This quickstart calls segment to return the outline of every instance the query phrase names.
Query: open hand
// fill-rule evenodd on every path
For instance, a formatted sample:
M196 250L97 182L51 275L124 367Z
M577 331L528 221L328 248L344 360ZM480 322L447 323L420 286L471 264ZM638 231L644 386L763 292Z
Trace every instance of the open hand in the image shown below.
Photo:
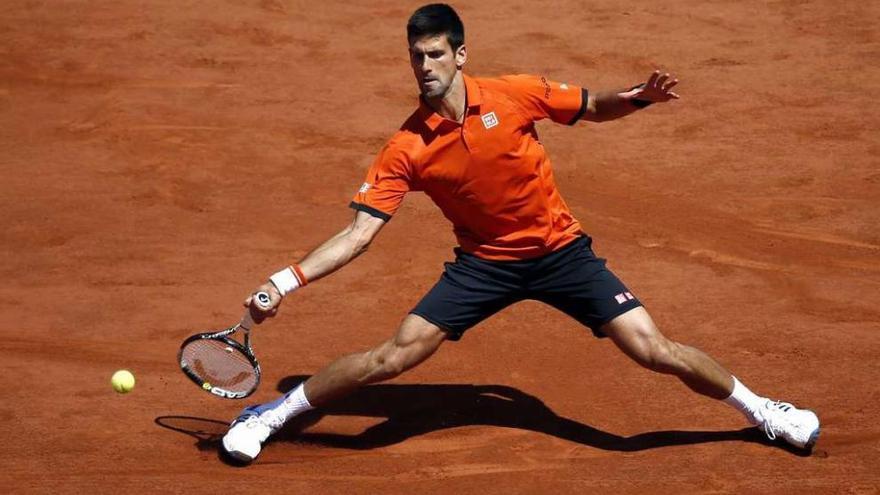
M674 99L679 99L679 95L671 91L671 90L679 81L668 73L661 74L660 70L655 70L651 75L646 83L642 84L626 94L631 99L653 102L665 102Z

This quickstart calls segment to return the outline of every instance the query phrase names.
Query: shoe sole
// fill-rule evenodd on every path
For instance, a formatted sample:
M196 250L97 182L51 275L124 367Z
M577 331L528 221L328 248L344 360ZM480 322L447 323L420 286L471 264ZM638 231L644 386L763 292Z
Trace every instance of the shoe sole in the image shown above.
M816 443L820 435L821 429L822 428L816 428L816 430L812 432L808 440L805 445L804 449L812 449L813 447Z

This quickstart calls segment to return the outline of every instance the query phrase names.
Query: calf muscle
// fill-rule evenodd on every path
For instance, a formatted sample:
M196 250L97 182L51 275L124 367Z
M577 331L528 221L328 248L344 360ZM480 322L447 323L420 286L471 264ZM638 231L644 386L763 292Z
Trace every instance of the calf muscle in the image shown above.
M305 394L312 406L319 407L345 396L364 385L391 379L419 364L431 356L439 347L446 338L446 333L434 325L415 315L409 315L402 323L396 335L389 340L365 352L348 355L338 359L317 373L305 382Z
M719 400L727 398L733 390L733 379L731 374L713 358L696 348L678 343L668 339L660 333L644 308L637 308L605 324L602 329L624 353L642 366L656 372L675 375L687 386L695 392Z

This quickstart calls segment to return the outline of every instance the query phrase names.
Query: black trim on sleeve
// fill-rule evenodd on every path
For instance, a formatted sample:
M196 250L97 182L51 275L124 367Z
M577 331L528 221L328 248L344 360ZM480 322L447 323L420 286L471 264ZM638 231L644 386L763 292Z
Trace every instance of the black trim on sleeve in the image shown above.
M387 222L391 219L391 215L366 205L352 201L349 205L350 208L367 213L386 222Z
M573 125L579 121L583 116L586 113L588 101L588 96L589 94L587 88L581 88L582 92L582 100L580 108L577 113L573 118L567 125Z

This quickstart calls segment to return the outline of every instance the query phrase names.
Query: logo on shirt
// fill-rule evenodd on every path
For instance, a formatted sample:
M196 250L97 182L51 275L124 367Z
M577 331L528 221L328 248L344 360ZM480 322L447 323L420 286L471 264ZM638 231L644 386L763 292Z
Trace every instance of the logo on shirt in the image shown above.
M370 189L371 185L371 184L365 182L365 183L362 184L358 192L361 194L365 193Z
M489 129L498 125L499 123L498 117L496 116L495 112L491 112L481 116L482 121L486 129Z
M540 82L541 80L541 83L544 87L544 98L549 100L550 99L551 91L551 87L549 83L546 78L542 76Z
M568 88L568 85L565 83L561 83L560 85L560 89L565 90L569 89Z

